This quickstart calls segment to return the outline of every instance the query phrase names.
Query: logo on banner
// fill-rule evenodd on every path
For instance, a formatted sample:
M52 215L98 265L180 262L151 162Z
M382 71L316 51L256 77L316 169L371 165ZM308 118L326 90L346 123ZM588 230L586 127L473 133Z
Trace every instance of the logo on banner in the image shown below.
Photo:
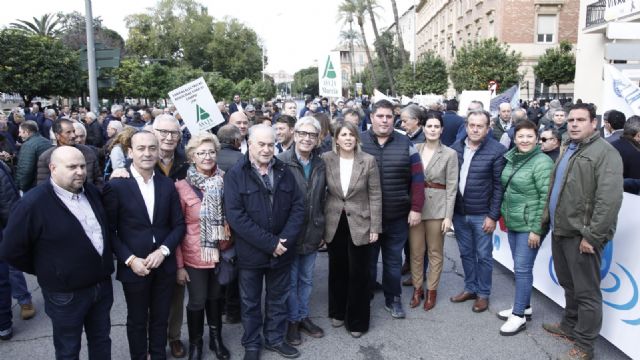
M196 105L197 122L199 123L202 121L209 119L210 117L209 113L207 112L202 108L198 105Z
M327 60L325 67L323 78L335 79L336 78L336 74L333 63L331 61L331 57L329 56L328 55Z
M605 293L614 293L620 290L622 283L620 276L610 270L612 264L613 254L613 242L610 240L603 250L601 257L600 279L603 280L610 274L614 281L614 285L606 288L601 288L601 291ZM638 303L640 295L638 284L636 280L628 269L620 263L616 263L619 268L623 271L628 282L632 288L632 295L629 301L625 303L619 304L603 300L604 304L618 311L628 311L633 309ZM559 285L555 272L552 257L549 258L549 273L552 280L555 284ZM640 325L640 318L635 319L622 319L622 321L628 324L636 326Z

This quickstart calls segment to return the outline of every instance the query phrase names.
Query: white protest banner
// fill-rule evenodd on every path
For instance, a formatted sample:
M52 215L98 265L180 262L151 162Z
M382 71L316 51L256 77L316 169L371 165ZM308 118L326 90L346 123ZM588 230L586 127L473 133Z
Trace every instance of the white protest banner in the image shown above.
M625 193L621 209L619 213L616 232L612 241L608 242L602 253L600 274L603 299L603 322L600 334L633 359L640 359L640 347L637 342L640 337L640 291L638 285L640 278L640 263L637 258L640 253L640 236L637 230L637 213L640 208L640 196ZM564 291L558 283L553 265L550 234L542 243L537 255L533 270L535 288L561 306L565 304ZM502 221L493 234L493 257L503 265L513 271L513 261L505 227Z
M336 97L342 97L342 74L340 66L340 52L331 52L325 57L324 57L318 69L319 87L319 96Z
M610 21L639 12L640 12L640 0L606 0L605 3L606 6L604 14L604 18L606 21Z
M635 115L640 115L640 88L632 81L614 66L606 63L604 71L603 104L603 112L609 110L614 109L623 112L628 117Z
M489 109L491 97L489 90L473 90L475 91L468 90L464 90L459 96L459 106L458 115L466 117L468 105L473 101L482 101L485 111Z
M197 79L169 92L169 96L181 115L190 132L194 135L210 129L225 121L218 108L216 103L204 79L201 77Z

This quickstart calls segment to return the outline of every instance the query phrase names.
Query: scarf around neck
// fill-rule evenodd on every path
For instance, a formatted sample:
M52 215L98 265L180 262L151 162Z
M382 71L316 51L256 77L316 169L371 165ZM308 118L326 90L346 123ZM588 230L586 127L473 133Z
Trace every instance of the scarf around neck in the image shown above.
M212 176L206 176L200 173L196 170L194 165L191 165L187 172L187 178L188 183L197 188L202 192L202 202L200 210L200 231L201 259L206 262L214 262L218 256L219 245L219 241L223 241L228 240L228 236L225 230L225 217L223 207L223 171L216 167Z

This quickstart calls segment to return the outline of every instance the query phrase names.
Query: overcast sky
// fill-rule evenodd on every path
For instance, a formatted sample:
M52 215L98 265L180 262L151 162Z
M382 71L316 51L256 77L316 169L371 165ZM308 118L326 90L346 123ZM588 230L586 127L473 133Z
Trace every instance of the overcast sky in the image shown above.
M209 14L218 20L226 16L234 17L254 29L264 43L269 61L267 72L274 72L283 70L290 74L302 68L314 65L314 60L318 59L337 45L341 26L337 19L337 7L343 0L281 0L275 1L253 0L199 0L200 3L208 7ZM2 11L0 11L0 26L4 27L18 19L30 19L48 13L78 11L85 14L85 0L38 0L14 1L2 1ZM156 0L93 0L93 17L102 17L104 25L116 31L126 39L127 31L124 22L124 17L130 14L143 12L156 4ZM393 17L390 0L377 0L380 4L378 25L379 31L393 23ZM399 14L401 15L417 0L396 0ZM371 47L373 43L372 30L367 26L369 30L368 39Z

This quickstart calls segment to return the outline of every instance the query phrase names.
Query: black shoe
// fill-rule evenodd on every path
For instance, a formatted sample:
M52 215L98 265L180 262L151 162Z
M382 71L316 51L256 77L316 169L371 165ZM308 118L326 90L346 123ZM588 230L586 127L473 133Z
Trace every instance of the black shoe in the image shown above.
M0 340L9 340L11 339L13 335L13 331L12 328L9 328L5 330L0 330Z
M260 358L260 351L258 350L245 350L245 354L243 358L245 360L259 360Z
M309 318L306 318L301 320L300 325L299 327L302 332L312 337L317 338L322 338L324 335L324 331L310 320Z
M273 346L265 344L265 349L279 353L282 356L286 358L296 358L300 356L300 352L295 348L291 346L285 342L284 342L277 346Z
M189 336L189 360L202 360L203 340L204 318L205 314L204 310L195 311L187 309L187 321ZM172 345L172 356L174 352L174 347Z
M215 354L217 359L222 360L230 359L230 355L229 351L224 344L221 333L222 325L222 320L221 305L219 300L206 300L205 308L209 325L209 348Z
M287 322L288 326L287 325L286 341L289 345L296 346L300 345L302 342L300 334L300 323L298 322Z

